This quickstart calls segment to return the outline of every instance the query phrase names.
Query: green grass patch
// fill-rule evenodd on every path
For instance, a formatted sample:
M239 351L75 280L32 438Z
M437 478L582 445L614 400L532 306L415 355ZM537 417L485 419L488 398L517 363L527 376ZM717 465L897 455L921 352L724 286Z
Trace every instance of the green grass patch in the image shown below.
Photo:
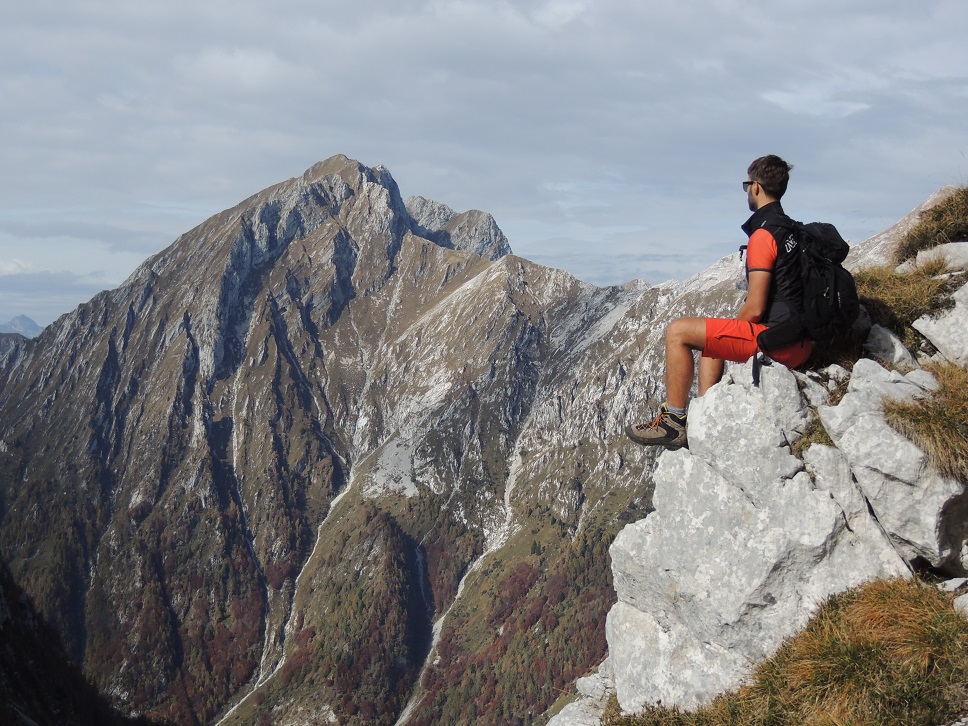
M719 697L707 707L689 712L674 708L650 708L636 716L622 716L613 704L603 723L607 726L764 726L772 724L942 724L965 709L964 686L968 677L968 620L953 609L951 596L916 580L878 580L828 599L803 631L785 642L774 656L756 669L749 685Z

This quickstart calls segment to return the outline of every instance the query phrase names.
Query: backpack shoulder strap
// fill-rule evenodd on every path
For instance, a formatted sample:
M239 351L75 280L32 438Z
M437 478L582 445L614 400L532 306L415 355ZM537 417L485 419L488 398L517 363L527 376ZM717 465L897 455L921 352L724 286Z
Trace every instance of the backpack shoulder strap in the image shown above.
M765 228L773 228L772 232L777 229L781 230L786 233L773 234L777 244L778 257L783 257L795 248L785 244L792 236L798 239L801 236L800 231L804 228L803 224L784 214L771 217L764 225Z

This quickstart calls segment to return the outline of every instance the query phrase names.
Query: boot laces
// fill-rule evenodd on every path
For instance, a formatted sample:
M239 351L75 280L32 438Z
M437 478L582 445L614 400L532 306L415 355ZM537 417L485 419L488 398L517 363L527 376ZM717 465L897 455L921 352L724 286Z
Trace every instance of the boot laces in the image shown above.
M667 412L664 410L660 410L659 412L648 426L648 430L658 429L662 423L663 419L667 416Z

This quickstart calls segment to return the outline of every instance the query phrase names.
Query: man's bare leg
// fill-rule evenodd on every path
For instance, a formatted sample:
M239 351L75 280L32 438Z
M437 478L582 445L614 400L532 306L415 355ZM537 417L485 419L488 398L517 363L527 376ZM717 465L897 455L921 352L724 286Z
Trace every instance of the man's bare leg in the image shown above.
M676 408L685 408L695 374L693 351L702 350L705 344L706 330L705 318L679 318L671 323L667 329L666 346L666 398L669 405ZM705 372L701 363L700 372Z
M719 382L722 378L724 367L724 361L721 359L701 357L699 363L698 386L698 395L701 396L713 385Z

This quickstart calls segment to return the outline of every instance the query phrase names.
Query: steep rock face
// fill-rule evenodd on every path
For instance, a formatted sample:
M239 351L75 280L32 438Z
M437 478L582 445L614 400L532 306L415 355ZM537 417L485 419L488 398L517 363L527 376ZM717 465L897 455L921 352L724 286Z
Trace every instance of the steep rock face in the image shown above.
M421 236L445 248L464 250L494 260L512 252L508 241L491 216L485 213L475 210L458 214L445 205L419 196L411 196L406 201L406 208L414 224L414 231Z
M0 365L2 365L3 359L15 351L19 350L22 346L26 339L21 333L0 333Z
M335 157L206 221L138 268L120 288L100 294L3 359L0 375L0 553L93 680L123 708L183 722L256 722L268 713L295 723L333 717L355 723L392 723L407 703L412 724L453 717L503 721L537 718L563 686L604 656L603 619L614 597L604 550L623 523L640 517L650 502L652 453L627 448L616 433L656 401L664 323L679 314L722 314L737 305L734 258L683 284L652 288L597 288L508 254L507 241L487 214L457 213L423 199L404 202L388 171ZM513 674L538 652L540 661L524 678Z
M733 367L726 379L690 405L690 449L661 455L655 474L654 514L622 530L611 549L618 602L609 615L607 631L617 693L622 709L634 711L654 702L692 707L738 685L754 664L772 653L782 640L803 625L824 597L872 578L906 575L907 567L868 512L862 493L851 479L848 461L837 449L813 446L805 464L791 454L788 444L796 440L809 415L793 373L778 365L764 372L760 390L752 387L750 365Z
M928 465L926 457L915 445L888 426L879 411L883 399L903 400L923 396L935 386L934 378L927 372L917 369L905 375L888 371L873 361L863 359L855 366L846 395L835 407L821 406L818 411L824 426L844 456L857 483L881 524L906 560L914 562L920 560L962 575L968 572L966 544L968 501L963 483L944 477Z

